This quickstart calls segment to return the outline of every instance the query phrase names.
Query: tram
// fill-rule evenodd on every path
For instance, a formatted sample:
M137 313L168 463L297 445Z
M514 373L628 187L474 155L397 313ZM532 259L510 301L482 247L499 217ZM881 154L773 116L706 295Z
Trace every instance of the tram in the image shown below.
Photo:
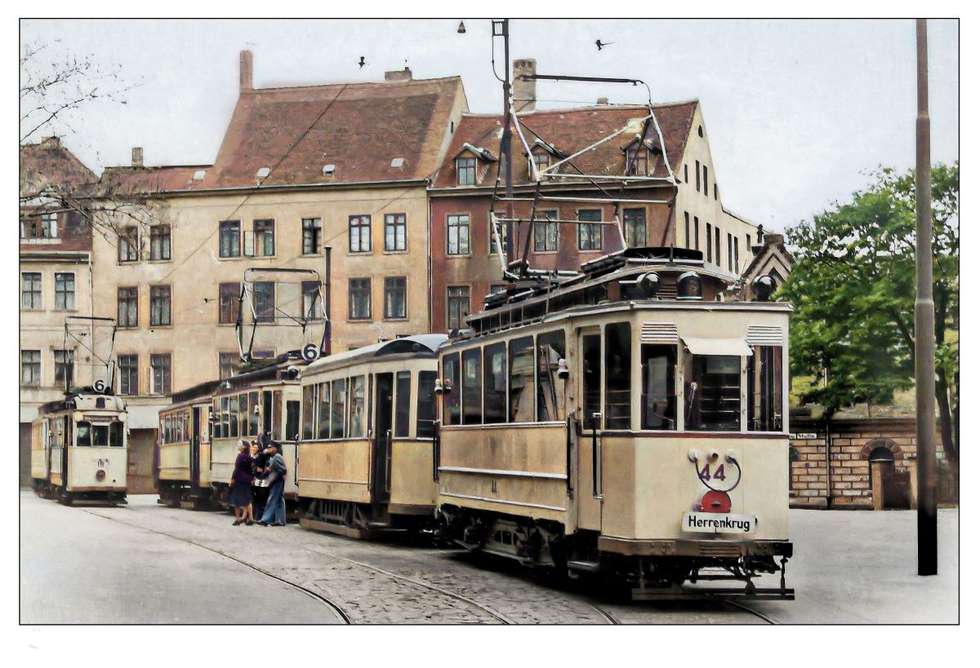
M302 371L302 434L299 450L298 484L301 509L300 526L356 537L425 528L433 522L436 494L434 475L434 439L435 387L437 372L436 349L448 339L444 334L431 334L400 338L321 358Z
M32 423L31 456L32 485L38 495L69 505L78 500L125 503L127 490L127 414L125 400L90 387L67 391L64 398L40 405L38 416Z
M486 298L484 310L467 318L471 328L457 333L439 351L439 418L436 436L437 507L446 536L463 547L515 559L528 566L554 568L572 575L597 574L631 586L634 598L670 598L707 593L790 599L794 591L785 584L785 565L793 550L788 537L788 305L767 301L720 300L735 277L704 262L700 251L669 248L631 248L588 262L572 278L537 272ZM763 574L779 574L779 587L760 587L754 582Z
M158 493L162 503L171 507L181 507L196 509L208 507L211 501L211 419L212 395L222 381L209 381L183 391L174 393L172 405L160 411L156 460L156 473Z

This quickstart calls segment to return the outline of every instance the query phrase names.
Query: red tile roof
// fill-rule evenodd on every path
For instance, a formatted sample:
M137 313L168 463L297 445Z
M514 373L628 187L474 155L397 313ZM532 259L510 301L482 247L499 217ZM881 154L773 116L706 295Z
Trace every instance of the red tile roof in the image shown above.
M70 192L78 194L96 182L95 174L90 170L69 150L61 142L58 137L49 137L38 143L20 146L20 197L30 197L50 187L54 187L63 192Z
M524 134L532 149L537 135L566 156L583 149L606 136L624 127L632 119L640 119L648 114L646 106L615 106L601 105L574 109L525 112L517 116L526 128ZM464 114L441 167L434 180L434 187L456 187L456 179L453 162L467 143L499 154L501 124L499 115ZM654 110L664 138L671 167L676 171L681 160L698 101L684 102L655 105ZM624 133L574 159L575 165L588 174L623 175L625 168L624 148L634 137ZM524 150L516 133L512 140L514 161L514 182L520 184L529 181L523 158ZM496 174L496 165L493 165L479 185L490 186ZM654 175L665 176L666 171L661 159L654 166Z
M193 189L200 186L201 181L193 178L196 173L203 171L205 175L213 168L209 165L192 166L116 167L105 167L100 180L100 190L102 195L107 196L114 194L134 194Z

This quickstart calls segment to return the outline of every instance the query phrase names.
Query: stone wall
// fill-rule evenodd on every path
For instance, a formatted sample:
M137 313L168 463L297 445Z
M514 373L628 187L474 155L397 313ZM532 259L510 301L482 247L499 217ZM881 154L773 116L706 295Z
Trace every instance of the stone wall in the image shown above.
M910 502L914 501L916 481L916 453L915 420L911 418L871 418L867 419L832 420L830 428L830 472L828 485L826 429L822 421L807 419L794 419L791 423L791 432L798 437L791 439L790 466L790 502L792 507L813 508L875 508L876 504L871 458L872 452L889 452L894 461L895 484L909 494ZM946 465L938 429L935 437L939 474L939 502L950 503L956 500L955 487Z

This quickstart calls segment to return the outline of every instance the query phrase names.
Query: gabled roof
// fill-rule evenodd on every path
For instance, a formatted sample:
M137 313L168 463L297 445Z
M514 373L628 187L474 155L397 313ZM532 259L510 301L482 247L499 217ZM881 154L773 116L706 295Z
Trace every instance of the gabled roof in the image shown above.
M562 154L570 155L622 128L632 120L640 120L648 114L648 107L641 105L617 106L600 105L570 109L530 111L518 114L518 118L527 128L524 135L532 149L534 140L540 138ZM654 110L664 138L670 163L675 170L680 163L698 102L696 100L655 105ZM500 115L464 114L450 144L447 156L456 157L466 144L499 148L502 127ZM623 175L625 168L625 159L622 146L630 141L625 134L599 145L596 149L575 158L574 163L588 174ZM519 168L524 151L516 134L512 139L515 183L527 183L526 170ZM446 160L433 180L434 187L456 187L455 174L451 162ZM654 176L666 176L666 170L662 160L656 160Z
M20 146L20 197L30 197L50 188L54 188L63 193L80 193L97 181L95 174L89 169L69 150L63 145L58 137L49 137L38 143Z
M138 194L191 189L197 187L203 180L194 178L203 172L205 176L213 167L209 165L179 165L172 166L130 167L131 166L105 167L100 180L100 193L105 196L116 194Z

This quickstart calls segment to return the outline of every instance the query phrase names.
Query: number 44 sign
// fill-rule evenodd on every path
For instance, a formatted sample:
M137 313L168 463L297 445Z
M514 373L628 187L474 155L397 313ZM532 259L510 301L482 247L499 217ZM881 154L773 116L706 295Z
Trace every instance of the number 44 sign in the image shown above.
M713 474L709 469L710 464L706 463L699 471L698 477L704 482L709 483L712 479L722 481L726 481L725 465L722 463L718 465Z

